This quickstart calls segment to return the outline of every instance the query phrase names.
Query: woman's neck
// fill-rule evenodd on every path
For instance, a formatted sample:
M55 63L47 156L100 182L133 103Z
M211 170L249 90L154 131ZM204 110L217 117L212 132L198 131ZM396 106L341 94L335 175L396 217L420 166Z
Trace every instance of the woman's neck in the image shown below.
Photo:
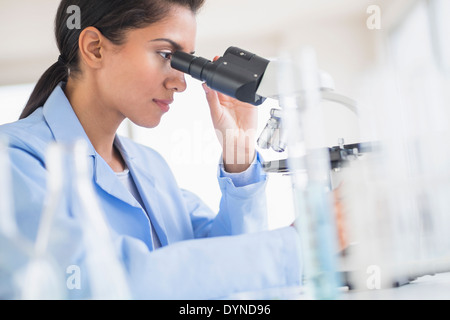
M76 81L69 77L65 90L65 93L72 106L73 109L97 153L102 157L115 172L120 172L125 170L125 163L119 151L114 146L114 141L117 130L124 118L121 114L113 110L104 104L96 89L95 83L91 83L85 79L82 81Z

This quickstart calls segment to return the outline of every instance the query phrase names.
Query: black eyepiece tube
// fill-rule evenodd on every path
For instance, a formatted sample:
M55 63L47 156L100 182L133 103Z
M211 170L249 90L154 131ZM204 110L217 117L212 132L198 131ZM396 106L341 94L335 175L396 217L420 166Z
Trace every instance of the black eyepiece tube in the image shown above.
M203 81L205 80L201 78L202 71L206 64L211 63L209 60L189 54L185 52L178 51L172 56L171 63L172 68L176 69L184 73L189 74L196 79Z
M175 69L187 74L198 80L205 82L209 87L222 93L235 98L243 102L259 105L264 102L265 98L256 94L259 85L269 62L269 61L254 54L235 47L229 47L223 56L213 62L204 58L198 57L184 52L178 51L173 54L171 61L171 66Z

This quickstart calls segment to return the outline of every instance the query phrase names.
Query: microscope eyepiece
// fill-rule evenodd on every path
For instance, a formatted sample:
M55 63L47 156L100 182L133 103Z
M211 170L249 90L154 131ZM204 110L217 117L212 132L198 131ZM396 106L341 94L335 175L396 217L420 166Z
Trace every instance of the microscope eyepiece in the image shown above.
M203 71L208 64L212 64L212 62L206 59L189 54L181 51L178 51L173 54L171 61L172 68L176 69L182 72L190 75L194 78L201 81L207 81L202 76Z
M204 58L195 56L181 51L176 51L173 55L171 61L171 66L175 69L187 74L198 80L205 82L211 88L241 101L256 105L260 105L266 98L257 95L256 92L269 62L269 61L254 54L235 47L231 47L225 52L224 56L213 62Z

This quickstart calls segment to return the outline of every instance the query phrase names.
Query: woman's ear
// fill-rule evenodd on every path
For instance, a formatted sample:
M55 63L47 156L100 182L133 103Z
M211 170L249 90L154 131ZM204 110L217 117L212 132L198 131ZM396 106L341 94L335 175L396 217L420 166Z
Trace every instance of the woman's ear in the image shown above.
M79 43L80 57L83 62L90 67L96 69L100 68L104 59L103 54L103 50L105 39L101 33L97 28L93 27L86 27L81 33L79 37Z

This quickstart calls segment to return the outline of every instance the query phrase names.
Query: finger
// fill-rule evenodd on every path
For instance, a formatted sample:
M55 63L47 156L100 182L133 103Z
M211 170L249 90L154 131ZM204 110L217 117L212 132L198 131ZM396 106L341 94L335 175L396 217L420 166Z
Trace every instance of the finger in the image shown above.
M213 90L206 85L206 83L203 83L202 86L205 92L207 101L209 105L211 114L213 121L218 121L216 120L220 119L221 113L221 105L218 96L217 91Z

